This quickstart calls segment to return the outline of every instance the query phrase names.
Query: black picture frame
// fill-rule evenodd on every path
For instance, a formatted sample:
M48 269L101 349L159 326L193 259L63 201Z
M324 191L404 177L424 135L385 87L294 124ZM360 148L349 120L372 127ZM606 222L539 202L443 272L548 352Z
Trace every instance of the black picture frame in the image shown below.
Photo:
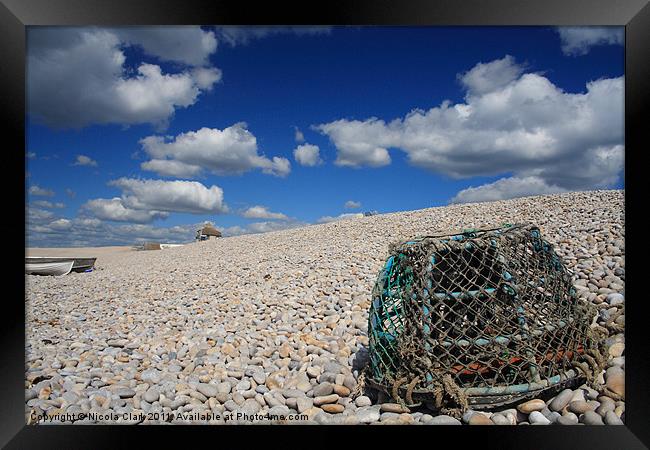
M625 25L626 34L625 57L625 214L628 242L643 242L641 172L645 128L641 117L648 117L650 68L650 7L647 0L448 0L435 2L426 0L370 0L315 2L261 2L257 4L228 0L131 0L0 0L0 90L2 122L7 130L6 136L15 137L14 146L7 146L4 156L10 168L3 177L9 187L7 217L19 219L24 213L25 196L13 190L23 177L25 160L17 148L25 144L25 47L26 27L36 25L139 25L206 24L257 25L266 24L355 25ZM189 445L225 446L224 435L235 439L231 445L249 447L248 437L254 435L271 444L309 447L315 443L337 445L338 434L361 434L355 437L347 436L341 445L369 445L368 438L374 438L387 443L390 437L396 437L401 447L443 445L444 437L464 447L471 445L499 448L544 448L627 449L646 448L650 443L650 413L648 343L641 291L643 263L639 261L643 246L629 244L627 248L626 289L631 300L626 308L626 425L617 427L508 427L496 428L462 427L318 427L308 426L278 427L191 427L45 426L29 427L25 425L24 400L24 305L19 299L25 288L18 255L24 256L24 242L10 238L21 228L3 220L2 226L6 240L12 243L10 264L4 275L4 311L0 328L2 335L0 382L0 444L9 448L112 448L136 445L134 434L144 434L145 440L161 440L169 445L176 439ZM203 445L186 435L189 430L209 439Z

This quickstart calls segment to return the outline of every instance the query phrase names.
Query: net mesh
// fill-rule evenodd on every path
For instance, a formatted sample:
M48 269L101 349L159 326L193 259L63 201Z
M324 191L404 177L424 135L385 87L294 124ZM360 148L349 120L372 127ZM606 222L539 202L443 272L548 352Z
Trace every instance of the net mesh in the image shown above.
M596 309L577 297L572 284L572 277L550 243L543 239L538 227L526 223L454 234L422 237L390 246L390 255L374 286L369 314L369 370L366 376L371 385L388 393L403 404L416 405L418 398L448 413L462 411L469 405L476 409L510 403L553 387L560 388L581 377L591 379L603 364L597 337L589 326Z

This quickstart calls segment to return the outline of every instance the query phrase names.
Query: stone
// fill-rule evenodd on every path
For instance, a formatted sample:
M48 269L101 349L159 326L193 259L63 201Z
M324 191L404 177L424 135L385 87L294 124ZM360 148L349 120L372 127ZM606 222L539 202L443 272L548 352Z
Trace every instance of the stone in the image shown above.
M331 383L327 382L323 382L313 388L313 393L314 397L322 396L326 396L332 394L334 391L333 385Z
M580 418L580 422L585 424L586 425L604 425L604 423L602 417L598 414L593 411L589 410L588 409Z
M331 395L319 396L315 397L313 401L313 402L315 406L319 406L330 403L336 403L339 399L340 397L336 394L329 394Z
M355 400L355 405L358 407L364 407L369 406L373 403L369 397L363 395L358 397Z
M149 403L152 403L159 400L160 396L160 392L158 388L154 386L152 386L147 390L143 396L143 399Z
M606 300L609 305L614 306L619 304L623 304L625 300L623 295L619 293L611 293L607 295Z
M266 379L266 375L265 373L260 371L257 371L253 373L252 377L255 382L259 385L263 385L265 383Z
M625 394L625 381L624 372L621 370L614 372L610 375L606 376L606 386L612 391L623 398ZM613 367L618 368L617 365Z
M552 422L541 413L542 412L536 411L532 411L529 415L529 422L532 424L536 424L547 425L551 423Z
M617 342L619 343L615 343L609 347L608 351L610 356L614 358L620 357L623 353L625 349L625 344L623 343Z
M218 393L223 392L218 389L218 386L212 384L200 383L199 383L196 388L197 391L202 394L206 397L215 397Z
M296 406L299 413L302 413L309 409L313 407L313 399L306 397L299 397L297 398L296 399Z
M561 416L553 423L560 425L567 425L565 426L572 425L577 425L578 421L566 416Z
M624 423L614 411L607 411L604 418L604 423L608 425L624 425Z
M395 403L384 403L380 405L380 411L382 412L403 413L407 413L411 411L407 408L399 404Z
M566 406L567 406L574 392L570 389L565 389L555 396L548 406L551 411L560 411Z
M340 404L323 404L321 407L322 410L334 414L341 413L345 410L344 406Z
M487 415L484 414L479 412L475 412L469 419L469 425L494 425L494 424Z
M116 393L119 397L123 399L127 398L131 398L135 396L136 392L132 389L128 388L121 388L116 391Z
M342 397L348 397L351 393L350 389L344 386L340 385L333 385L333 392L337 394Z
M462 425L462 423L457 419L447 415L439 415L433 417L425 423L428 425Z
M368 406L359 408L355 411L355 415L360 423L366 423L366 424L375 422L379 422L380 416L379 407L375 406Z
M534 411L540 411L546 407L546 405L544 401L540 399L533 399L521 404L517 406L517 410L525 414L529 414Z
M573 401L569 403L568 408L570 411L578 415L583 414L587 411L593 410L592 406L590 405L585 401L581 400L576 400L578 401Z
M511 425L511 421L505 416L501 414L493 414L490 418L494 424L499 425Z

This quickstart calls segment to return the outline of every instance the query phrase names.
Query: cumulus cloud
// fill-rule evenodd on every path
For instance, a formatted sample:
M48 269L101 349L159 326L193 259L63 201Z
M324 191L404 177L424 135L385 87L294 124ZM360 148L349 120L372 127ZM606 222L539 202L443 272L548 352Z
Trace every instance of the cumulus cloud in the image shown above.
M138 223L142 224L149 223L157 219L163 219L168 217L169 213L160 211L136 209L127 208L123 204L121 198L103 199L88 200L82 207L83 210L99 219L112 221Z
M604 27L584 26L582 27L560 27L556 28L561 40L561 47L563 54L571 56L579 56L587 54L592 47L600 45L624 45L624 27Z
M28 31L27 80L28 112L37 120L49 126L63 128L73 127L78 128L93 124L120 124L127 125L149 123L164 128L176 109L187 107L195 103L202 92L208 90L221 79L221 72L215 68L199 67L172 74L163 73L160 65L141 63L134 72L126 66L126 56L121 48L132 40L123 41L126 32L131 39L160 58L163 47L175 47L167 40L154 46L158 31L149 29L150 40L145 39L146 31L116 31L111 29L38 27ZM195 41L183 42L184 36L179 35L179 53ZM179 56L173 54L163 59L177 60Z
M121 203L125 208L140 210L175 212L183 212L196 214L215 213L226 213L228 209L223 200L223 190L214 184L209 188L198 182L177 180L173 181L146 179L137 179L121 178L110 182L109 185L114 186L122 190Z
M51 190L45 189L35 184L30 186L28 190L29 194L33 195L34 196L42 196L51 197L55 195L55 193Z
M52 211L32 207L30 204L26 208L26 220L28 223L41 224L50 221L54 219L55 215Z
M37 200L39 201L30 202L35 206L39 206L37 207L52 209L56 208L60 209L65 207L65 204L61 202L56 202L54 203L49 201L43 200Z
M216 28L217 35L222 40L232 46L248 44L251 40L259 39L274 35L287 34L293 34L298 36L330 34L332 27L326 26L222 26Z
M191 224L168 227L160 227L144 224L116 224L106 223L96 218L79 217L72 219L62 218L38 224L30 224L27 230L27 237L28 246L63 247L119 245L132 245L148 241L155 241L165 243L188 243L193 241L196 229L202 224Z
M264 173L282 177L287 176L291 170L289 161L285 158L277 157L270 159L258 153L257 139L247 128L246 123L238 123L222 130L214 128L205 128L180 134L174 137L150 136L140 140L143 149L152 159L141 164L143 170L153 171L162 176L171 176L183 178L190 178L196 176L206 170L218 175L237 175L255 169L261 169Z
M161 60L177 62L195 66L205 65L209 63L208 57L217 50L217 40L214 31L205 31L196 26L150 26L148 27L124 27L111 29L124 43L139 46L148 54L160 58Z
M98 165L96 161L87 156L83 155L78 155L73 165L76 166L91 166L95 167Z
M60 218L60 219L55 220L50 223L49 226L51 229L56 230L62 231L69 230L72 226L72 222L69 220L64 218Z
M246 218L258 219L262 219L285 220L289 218L286 215L281 213L276 213L269 211L267 207L258 205L249 208L242 212L242 216Z
M456 178L507 175L517 178L504 186L522 186L518 180L536 177L543 180L545 186L554 186L567 190L578 190L608 187L617 182L623 168L624 104L624 77L589 81L583 93L567 93L539 73L526 73L510 56L500 60L479 64L459 77L466 90L465 102L454 105L447 101L426 111L418 109L387 123L377 118L371 118L364 121L343 119L315 127L328 136L338 150L338 165L363 166L379 166L391 163L387 148L395 148L404 152L412 165Z
M322 217L317 220L317 223L327 223L344 220L348 220L358 218L364 217L365 216L361 213L344 213L346 214L341 214L337 216L326 216Z
M295 160L300 164L304 166L315 166L323 163L320 157L320 150L318 146L310 144L304 144L298 146L293 152Z
M521 197L536 195L552 194L565 192L566 190L554 185L548 185L545 180L534 176L521 178L515 177L503 178L491 183L485 184L478 187L470 187L460 191L451 199L451 203L469 203L502 200Z
M305 139L303 134L301 130L297 127L294 127L295 133L294 138L296 142L296 143L300 143L304 142Z
M350 200L344 204L344 207L347 209L356 209L361 207L362 206L361 202Z

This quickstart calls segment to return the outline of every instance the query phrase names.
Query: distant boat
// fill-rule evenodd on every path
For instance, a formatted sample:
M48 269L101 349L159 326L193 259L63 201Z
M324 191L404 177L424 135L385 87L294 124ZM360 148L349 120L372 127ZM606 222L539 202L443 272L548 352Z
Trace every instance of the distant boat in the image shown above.
M34 257L25 257L26 273L50 275L63 275L67 274L71 271L78 272L84 272L93 268L97 257Z

